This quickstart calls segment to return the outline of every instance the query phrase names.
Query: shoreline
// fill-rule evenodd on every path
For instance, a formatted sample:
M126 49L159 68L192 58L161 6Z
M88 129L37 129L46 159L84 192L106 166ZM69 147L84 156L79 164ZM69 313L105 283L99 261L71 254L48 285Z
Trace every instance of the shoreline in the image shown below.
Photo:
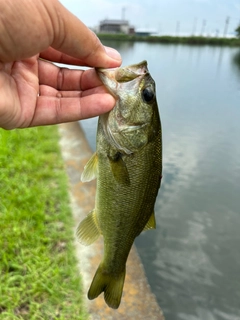
M240 46L240 38L233 38L215 37L193 36L170 36L166 35L160 36L150 36L119 34L111 34L97 33L98 38L101 40L127 41L132 42L146 42L151 43L174 44L178 44L197 45L201 45L224 46L235 46L233 47Z

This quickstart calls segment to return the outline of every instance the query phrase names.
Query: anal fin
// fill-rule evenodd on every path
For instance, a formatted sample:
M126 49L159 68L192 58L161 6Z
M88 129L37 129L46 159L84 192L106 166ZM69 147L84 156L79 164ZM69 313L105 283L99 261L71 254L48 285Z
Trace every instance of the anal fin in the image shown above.
M96 216L95 209L91 211L83 221L81 221L77 229L76 234L80 242L84 245L89 245L96 241L97 239L100 235L101 234L100 229L98 225Z

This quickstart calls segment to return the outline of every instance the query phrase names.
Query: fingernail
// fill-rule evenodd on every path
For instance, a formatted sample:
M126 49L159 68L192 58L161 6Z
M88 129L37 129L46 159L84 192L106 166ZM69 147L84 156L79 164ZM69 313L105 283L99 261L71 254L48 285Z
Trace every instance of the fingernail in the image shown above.
M121 61L122 59L120 53L116 50L110 47L106 47L105 45L105 50L108 56L115 60Z

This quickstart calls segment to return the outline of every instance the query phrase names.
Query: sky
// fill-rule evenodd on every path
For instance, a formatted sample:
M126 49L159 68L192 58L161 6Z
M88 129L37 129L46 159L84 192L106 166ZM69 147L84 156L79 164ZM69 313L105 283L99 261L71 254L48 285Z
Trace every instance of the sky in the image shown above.
M226 26L228 34L232 34L240 22L240 0L133 0L129 1L113 0L89 0L85 1L77 0L60 0L60 2L85 23L89 27L96 27L102 19L121 19L123 16L132 25L137 29L146 29L155 31L161 34L184 34L188 35L192 34L197 35L201 34L210 35L218 33L219 36L223 35Z

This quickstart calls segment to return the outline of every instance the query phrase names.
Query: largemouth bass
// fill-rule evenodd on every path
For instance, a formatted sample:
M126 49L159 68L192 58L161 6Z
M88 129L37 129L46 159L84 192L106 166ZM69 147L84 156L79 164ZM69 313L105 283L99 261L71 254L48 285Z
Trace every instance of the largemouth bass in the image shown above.
M110 69L97 69L98 75L108 90L117 100L115 107L109 113L99 116L97 135L97 150L84 168L81 178L83 182L97 178L97 187L95 203L95 207L79 225L77 229L77 236L82 244L90 245L102 234L104 239L104 255L94 277L88 293L88 299L94 299L103 292L105 301L109 307L117 309L120 305L126 270L126 263L130 250L135 238L144 230L155 228L154 205L161 181L162 165L161 126L156 97L155 84L147 68L147 61L126 67Z

